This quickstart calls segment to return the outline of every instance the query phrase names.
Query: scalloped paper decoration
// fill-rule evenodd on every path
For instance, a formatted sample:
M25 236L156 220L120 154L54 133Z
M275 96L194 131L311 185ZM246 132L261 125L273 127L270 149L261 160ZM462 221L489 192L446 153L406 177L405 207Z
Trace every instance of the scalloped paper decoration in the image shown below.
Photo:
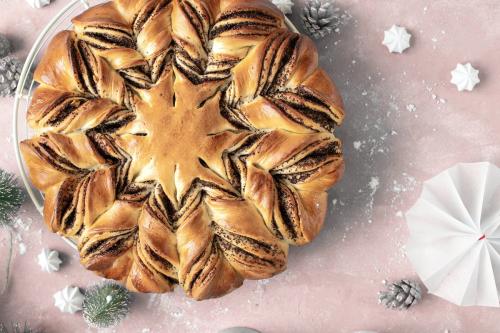
M500 169L491 163L459 164L441 173L424 183L422 193L416 204L405 214L410 232L410 238L407 248L408 256L418 274L430 292L457 305L468 306L483 306L500 307Z

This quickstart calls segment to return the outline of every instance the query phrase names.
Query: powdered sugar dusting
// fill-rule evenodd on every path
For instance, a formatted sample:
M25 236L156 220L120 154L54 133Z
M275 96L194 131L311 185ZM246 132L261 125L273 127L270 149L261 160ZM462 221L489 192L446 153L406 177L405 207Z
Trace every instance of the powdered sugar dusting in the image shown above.
M412 112L416 112L417 110L416 106L413 104L408 104L406 107L407 111Z
M27 249L26 244L23 243L19 243L18 246L19 250L19 254L22 255L24 255L26 253Z
M370 188L372 189L372 193L374 194L377 190L380 184L379 182L379 178L377 177L372 177L369 183Z

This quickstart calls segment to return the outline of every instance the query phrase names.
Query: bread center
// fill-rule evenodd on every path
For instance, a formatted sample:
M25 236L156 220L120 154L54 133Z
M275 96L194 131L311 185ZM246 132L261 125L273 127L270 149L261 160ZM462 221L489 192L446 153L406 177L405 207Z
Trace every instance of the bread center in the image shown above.
M160 182L166 194L173 202L178 201L192 185L195 180L203 180L220 184L225 182L225 173L221 155L245 134L237 131L221 114L219 109L220 93L209 95L198 93L191 87L176 86L172 89L173 80L167 79L149 92L150 96L143 98L144 103L139 104L137 111L137 118L131 126L136 134L133 143L134 147L132 172L135 173L136 181L156 181ZM129 146L126 151L131 151Z

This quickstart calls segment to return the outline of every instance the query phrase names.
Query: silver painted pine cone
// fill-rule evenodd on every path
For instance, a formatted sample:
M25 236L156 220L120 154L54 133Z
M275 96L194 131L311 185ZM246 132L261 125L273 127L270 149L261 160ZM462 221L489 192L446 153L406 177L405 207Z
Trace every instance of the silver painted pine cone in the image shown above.
M301 16L306 30L313 38L318 39L323 37L335 31L340 23L341 20L340 9L334 6L334 0L310 0L305 5Z
M421 288L418 282L414 281L406 280L400 280L402 281L395 282L389 285L386 291L379 292L379 303L384 304L387 308L401 310L405 310L416 304L420 301L422 297L422 293Z
M18 59L8 56L0 59L0 97L13 96L16 90L20 76L22 68L22 63Z
M5 35L1 34L0 35L0 58L3 57L7 56L11 51L11 46L10 42Z

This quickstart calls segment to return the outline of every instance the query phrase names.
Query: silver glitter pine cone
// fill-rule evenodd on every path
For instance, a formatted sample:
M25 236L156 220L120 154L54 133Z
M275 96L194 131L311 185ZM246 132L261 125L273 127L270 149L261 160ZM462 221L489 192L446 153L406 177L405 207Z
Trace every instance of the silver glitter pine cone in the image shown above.
M313 38L318 39L322 38L336 30L341 22L340 8L334 6L334 0L309 0L305 5L301 16L305 29Z
M409 280L403 280L396 282L392 283L388 286L387 290L379 293L379 303L384 304L386 308L398 310L406 310L420 301L422 297L422 293L421 288L418 282Z
M0 97L13 96L16 90L20 76L22 68L22 63L18 59L8 56L0 59Z
M11 46L10 42L5 35L1 34L0 35L0 58L4 57L10 54L11 52Z

